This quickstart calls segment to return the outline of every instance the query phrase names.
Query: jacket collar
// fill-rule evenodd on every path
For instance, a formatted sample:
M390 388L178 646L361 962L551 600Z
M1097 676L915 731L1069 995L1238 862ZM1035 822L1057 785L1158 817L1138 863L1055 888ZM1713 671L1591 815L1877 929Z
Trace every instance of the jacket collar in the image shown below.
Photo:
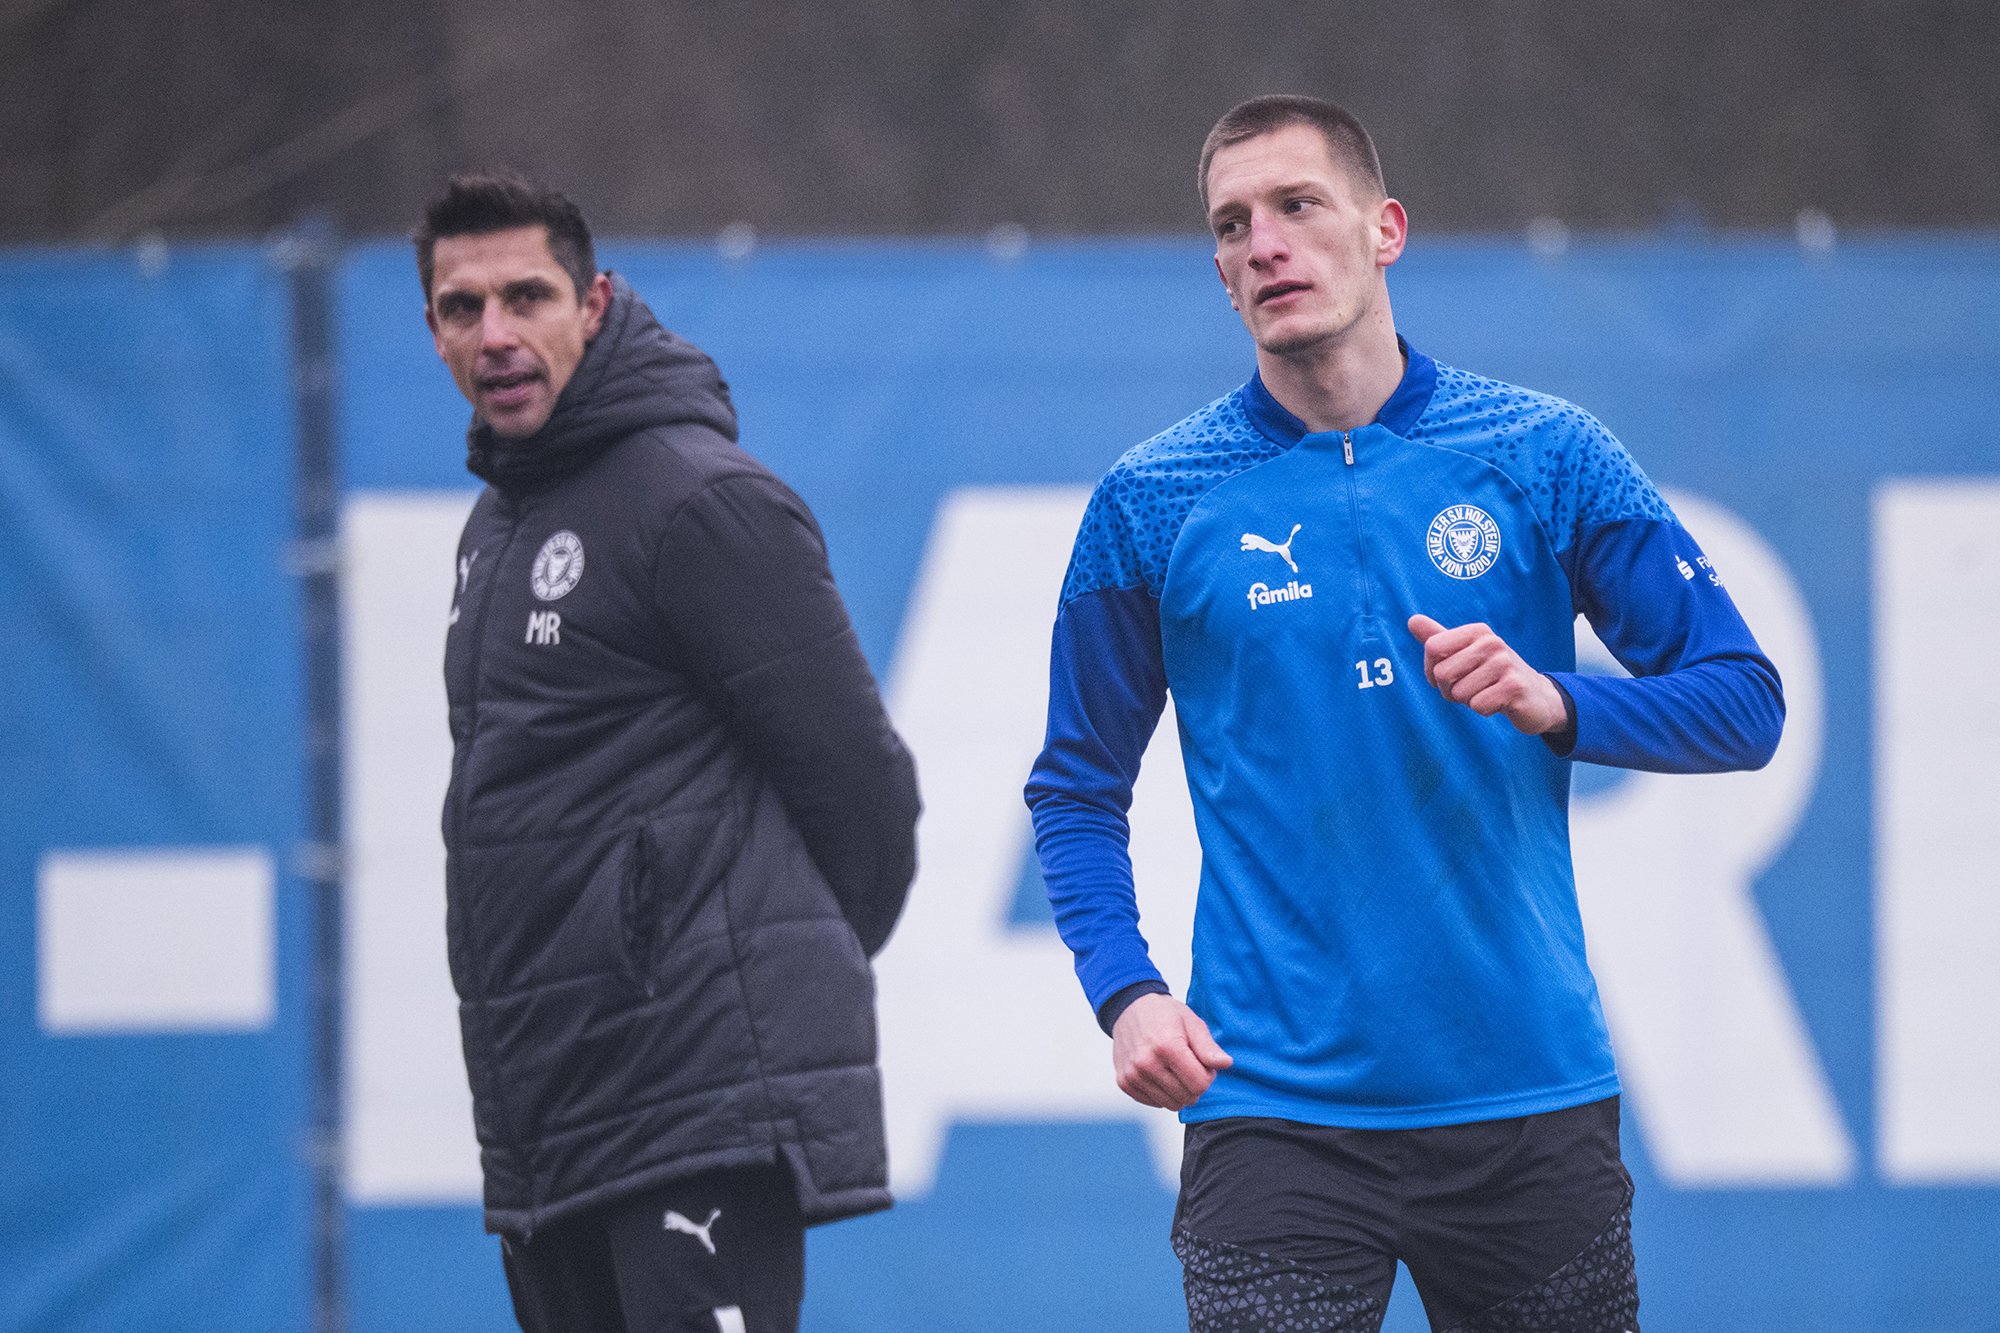
M1413 348L1399 335L1397 344L1406 357L1406 370L1396 389L1373 420L1399 436L1406 436L1428 405L1435 389L1437 374L1435 361ZM1289 447L1311 432L1303 422L1277 401L1264 384L1258 371L1239 391L1244 408L1257 430L1277 443Z

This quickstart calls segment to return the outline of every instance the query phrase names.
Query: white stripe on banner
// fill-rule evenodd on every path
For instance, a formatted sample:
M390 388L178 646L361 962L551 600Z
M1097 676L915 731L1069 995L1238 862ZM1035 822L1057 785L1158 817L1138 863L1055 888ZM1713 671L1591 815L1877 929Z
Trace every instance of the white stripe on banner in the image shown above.
M42 857L37 873L38 1017L43 1031L59 1035L262 1030L274 1014L274 874L271 859L261 847L167 848L50 851Z
M2000 700L1994 677L2000 643L2000 482L1968 481L1886 481L1875 496L1875 700L1879 1154L1882 1173L1893 1181L1924 1184L2000 1180L2000 767Z
M476 492L360 493L350 497L343 516L343 683L346 697L344 794L349 858L347 889L347 1047L348 1192L356 1202L372 1204L478 1202L482 1181L445 945L444 853L439 823L452 752L442 674L443 646L454 585L456 542Z

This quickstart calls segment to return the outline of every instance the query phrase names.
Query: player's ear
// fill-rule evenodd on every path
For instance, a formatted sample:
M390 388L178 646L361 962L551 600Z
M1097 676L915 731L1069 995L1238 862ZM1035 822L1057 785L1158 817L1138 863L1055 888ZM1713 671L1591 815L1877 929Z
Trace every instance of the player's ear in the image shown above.
M1218 275L1229 297L1232 308L1240 313L1241 308L1220 263L1219 257L1214 257L1213 261Z
M1377 231L1376 263L1382 268L1390 267L1399 259L1407 239L1408 220L1404 207L1394 198L1385 198L1379 206L1375 220Z
M600 272L593 279L584 296L585 321L584 332L586 340L594 338L600 329L611 299L611 286L607 276Z

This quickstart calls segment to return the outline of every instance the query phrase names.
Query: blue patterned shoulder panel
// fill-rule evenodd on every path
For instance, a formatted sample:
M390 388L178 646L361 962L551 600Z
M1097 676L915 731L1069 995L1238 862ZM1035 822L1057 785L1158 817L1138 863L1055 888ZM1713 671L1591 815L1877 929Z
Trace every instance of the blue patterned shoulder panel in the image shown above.
M1624 519L1643 518L1676 522L1671 510L1623 446L1589 413L1564 400L1481 377L1438 363L1436 392L1406 438L1473 455L1507 473L1526 493L1557 552L1568 549L1583 528Z
M1172 548L1191 509L1211 488L1287 450L1254 429L1236 390L1124 454L1099 482L1084 516L1063 587L1062 605L1091 592L1143 586L1153 597L1160 597Z

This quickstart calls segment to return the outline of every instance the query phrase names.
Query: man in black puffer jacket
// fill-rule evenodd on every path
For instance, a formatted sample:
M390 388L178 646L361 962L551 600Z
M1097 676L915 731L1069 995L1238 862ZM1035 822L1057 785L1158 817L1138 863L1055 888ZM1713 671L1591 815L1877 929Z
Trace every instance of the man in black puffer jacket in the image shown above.
M473 407L468 467L487 482L462 536L445 664L455 754L445 813L450 956L484 1169L487 1229L500 1233L517 1316L527 1331L793 1330L803 1289L803 1227L889 1206L869 957L888 939L914 871L915 779L833 585L819 528L799 497L739 447L728 389L705 354L665 330L622 280L596 271L588 229L568 199L509 172L454 178L414 238L437 348Z

